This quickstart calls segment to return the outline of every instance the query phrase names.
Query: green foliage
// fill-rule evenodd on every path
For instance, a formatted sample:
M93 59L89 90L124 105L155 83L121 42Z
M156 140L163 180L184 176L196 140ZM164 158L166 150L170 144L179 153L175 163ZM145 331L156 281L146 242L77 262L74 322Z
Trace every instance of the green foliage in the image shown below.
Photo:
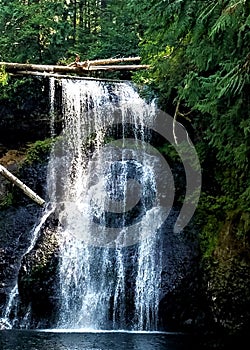
M34 144L30 145L29 150L28 148L26 160L29 163L38 162L42 162L46 160L49 155L49 153L51 150L53 146L56 141L56 138L48 138L42 141L36 141Z
M180 162L180 159L178 154L176 150L173 145L169 144L170 143L166 143L159 147L158 148L159 152L160 152L165 156L170 158L168 159L170 159L175 162Z
M102 12L100 18L100 24L98 37L96 39L93 43L89 52L89 57L102 57L106 58L118 56L119 57L134 56L138 55L138 46L139 40L137 36L137 22L131 11L131 8L128 3L121 0L108 0Z
M66 22L62 25L64 6L63 2L58 0L50 1L43 0L26 2L15 0L10 2L5 2L0 8L0 27L1 31L0 44L0 58L2 61L43 63L56 62L58 56L65 52L65 44L67 51L68 39L70 34L70 30Z
M250 212L243 212L241 214L238 226L237 225L236 235L238 238L239 239L245 239L246 236L249 235L250 231Z
M76 52L80 54L82 60L93 58L103 58L107 57L132 55L137 54L138 39L136 28L137 23L136 18L131 11L131 7L124 1L105 0L101 1L91 0L68 1L54 0L26 1L14 0L10 2L0 1L0 61L23 62L51 64L66 62L74 60Z
M12 79L10 76L7 81L5 85L4 83L0 91L0 100L9 99L7 100L14 101L18 104L18 101L21 101L22 97L21 91L28 91L24 89L28 85L25 85L31 81L29 78L16 79Z
M216 244L218 233L229 212L236 210L247 212L250 207L250 161L249 109L250 105L249 90L250 55L249 51L250 25L250 3L244 0L227 0L223 1L211 0L190 0L174 1L170 0L148 1L144 0L133 5L139 19L144 25L140 42L141 52L145 63L149 63L152 67L149 71L136 73L133 79L140 84L147 84L153 92L157 94L160 107L168 112L174 113L175 107L171 109L171 105L179 103L178 121L187 123L183 118L187 112L190 123L190 127L193 131L193 138L203 169L203 190L196 218L201 228L201 239L203 252L209 256Z
M222 195L211 195L203 191L200 200L197 210L196 217L196 222L201 228L199 237L200 241L200 246L204 259L211 257L217 245L221 231L229 214L228 213L234 212L235 208L235 204L233 200L230 196Z
M219 237L219 233L222 227L223 223L218 221L214 215L210 216L205 224L203 224L203 228L201 233L200 236L200 247L203 255L203 259L210 258L213 252L217 245Z
M9 77L5 70L5 67L2 65L0 68L0 85L4 86L8 84L8 77Z
M9 75L8 79L8 83L0 88L0 104L4 106L8 106L14 113L19 110L22 111L22 110L37 107L42 111L46 110L47 106L46 96L46 92L48 88L47 84L47 80L34 77L18 77ZM36 103L39 99L39 104Z

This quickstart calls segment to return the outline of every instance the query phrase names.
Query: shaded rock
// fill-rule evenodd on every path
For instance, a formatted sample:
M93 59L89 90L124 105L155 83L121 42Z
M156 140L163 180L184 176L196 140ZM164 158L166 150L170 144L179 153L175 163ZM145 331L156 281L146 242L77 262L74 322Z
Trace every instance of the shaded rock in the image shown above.
M59 281L58 277L59 247L58 239L56 230L57 222L53 214L52 214L42 228L38 239L33 249L28 254L23 257L18 277L18 285L20 302L19 311L19 315L20 319L24 319L28 311L29 315L29 325L31 328L42 327L49 327L55 322L58 306L55 301L57 294L58 285Z
M201 256L198 243L196 230L191 225L184 231L180 233L174 233L173 229L178 213L173 210L169 219L162 228L163 232L162 238L163 254L162 253L161 295L159 307L159 322L161 330L170 331L207 331L208 325L211 321L211 317L210 312L207 306L206 295L206 290L203 285L201 264L200 263Z
M11 194L11 203L2 207L0 211L0 299L0 317L4 312L11 290L15 286L22 257L29 247L34 227L42 215L43 209L23 194L19 188L13 186L6 180L0 182L4 186L0 187L0 197L4 198ZM11 169L23 182L27 184L31 181L34 186L34 190L38 190L45 194L46 182L46 163L29 164L24 162L21 168L14 162ZM17 153L13 151L4 155L3 160L7 160L14 157L17 162ZM33 179L28 179L30 175ZM21 153L21 158L24 156Z
M19 85L20 79L16 78L17 84L15 95L10 97L9 99L2 99L0 106L0 135L2 144L12 148L15 145L23 144L28 141L34 141L38 139L43 139L49 132L49 121L49 83L48 79L30 79L24 80Z
M16 208L12 207L8 209L0 211L0 288L0 316L4 309L9 295L16 282L17 276L21 261L22 256L29 246L32 232L32 229L39 218L42 209L35 205L28 205L30 206Z
M246 213L234 212L228 219L221 231L219 237L219 241L211 259L207 263L207 278L205 278L207 286L207 294L208 300L213 316L215 323L225 331L231 334L244 333L248 333L250 326L250 234L250 215ZM241 235L244 230L241 230L244 225L245 239Z

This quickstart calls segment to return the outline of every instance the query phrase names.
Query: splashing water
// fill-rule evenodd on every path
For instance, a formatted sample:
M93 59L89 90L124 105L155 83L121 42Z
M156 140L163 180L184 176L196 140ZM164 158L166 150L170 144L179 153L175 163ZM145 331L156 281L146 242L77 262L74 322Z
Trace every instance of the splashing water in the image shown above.
M62 80L63 131L54 147L49 164L48 180L52 203L56 203L59 212L61 257L60 270L60 310L57 328L114 329L157 330L158 320L159 287L161 280L161 248L158 234L160 209L157 205L157 186L155 181L156 173L159 169L159 158L148 149L150 134L149 128L154 118L154 106L146 104L139 96L131 84L125 83L109 84L93 81L76 81L72 80Z
M162 263L162 248L158 231L166 214L162 209L159 197L159 180L165 179L166 186L173 187L170 169L166 168L158 152L150 145L151 133L156 109L154 104L148 104L139 97L132 84L126 83L109 84L90 80L82 81L61 79L62 97L63 131L56 139L49 161L47 177L47 189L51 210L45 210L44 215L34 230L31 243L25 254L29 253L34 247L41 228L52 212L58 213L59 222L58 233L60 244L60 265L59 270L60 288L58 292L59 310L57 329L120 330L151 331L158 329L158 310ZM56 93L54 77L50 80L51 128L51 136L55 135L55 114L54 101ZM18 285L16 284L11 292L4 316L4 320L9 326L9 318L18 297ZM29 318L32 310L29 309L21 322L21 328L28 328ZM15 316L9 327L16 322Z

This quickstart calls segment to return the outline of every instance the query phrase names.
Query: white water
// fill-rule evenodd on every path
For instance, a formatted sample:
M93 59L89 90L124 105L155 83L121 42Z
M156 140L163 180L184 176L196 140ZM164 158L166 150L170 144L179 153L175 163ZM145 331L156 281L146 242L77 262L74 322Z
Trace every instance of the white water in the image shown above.
M53 209L45 212L41 221L34 230L32 240L26 254L33 249L41 227L54 210L59 214L60 266L60 289L57 296L60 301L59 315L56 329L109 330L158 331L158 310L161 279L161 245L157 230L161 223L161 209L157 201L157 191L156 174L161 168L158 157L148 146L150 136L147 129L153 124L155 107L147 104L141 99L131 84L121 83L109 85L95 81L77 81L62 79L63 130L54 146L49 162L47 178L48 194ZM55 81L51 80L50 86L51 118L51 136L55 134L54 123L54 113ZM7 322L18 294L18 285L13 288L3 319ZM27 329L31 309L20 324ZM16 321L12 316L12 324Z
M55 146L49 165L49 175L54 181L48 181L51 185L51 201L56 202L59 210L61 249L60 280L60 296L61 304L57 329L108 329L157 330L160 277L161 271L161 254L159 240L157 233L157 203L152 204L156 186L154 178L158 159L147 152L147 131L143 126L150 126L154 117L154 107L145 103L130 84L123 83L110 85L94 81L84 81L62 80L63 132ZM134 223L125 215L129 210L137 205L141 197L139 222ZM112 141L115 130L119 130L119 141ZM116 213L116 221L111 219L107 212ZM105 135L112 125L112 132L109 138ZM129 134L125 127L130 124Z

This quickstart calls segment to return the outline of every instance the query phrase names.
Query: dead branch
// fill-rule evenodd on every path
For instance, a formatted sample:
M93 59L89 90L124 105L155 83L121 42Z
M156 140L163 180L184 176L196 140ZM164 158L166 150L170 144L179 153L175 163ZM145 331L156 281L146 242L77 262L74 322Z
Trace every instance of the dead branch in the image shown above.
M30 198L38 204L42 206L44 205L45 201L40 197L32 190L27 186L20 180L5 168L4 166L0 165L0 174L1 174L7 179L17 186Z

